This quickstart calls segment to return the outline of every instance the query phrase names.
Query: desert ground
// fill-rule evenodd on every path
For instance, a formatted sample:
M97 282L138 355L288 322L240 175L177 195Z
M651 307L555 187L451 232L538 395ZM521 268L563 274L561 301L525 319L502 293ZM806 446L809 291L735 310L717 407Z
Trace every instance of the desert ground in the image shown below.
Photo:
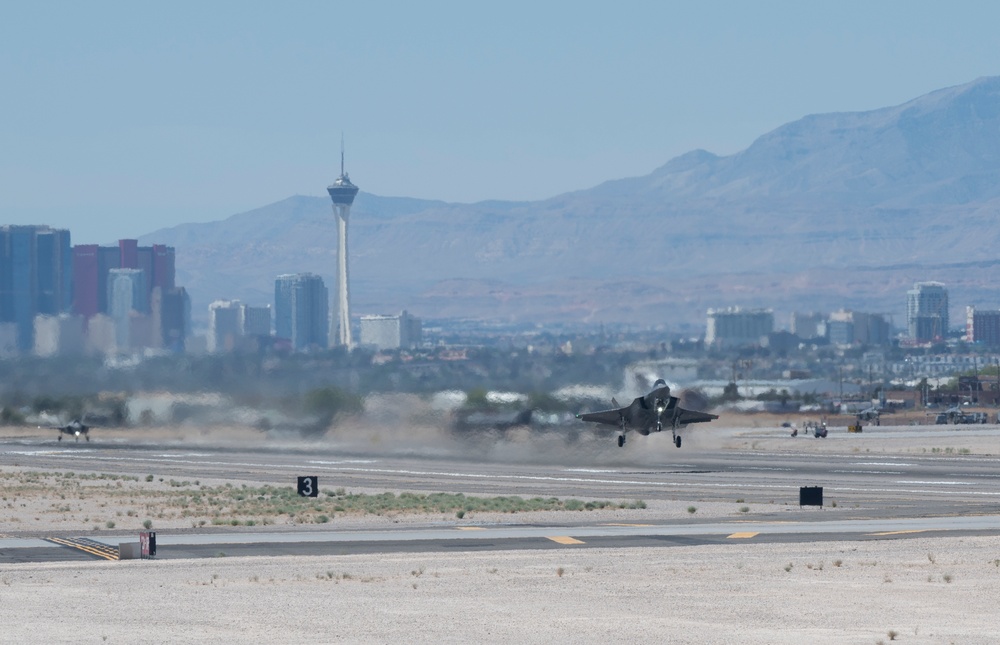
M1000 535L940 536L924 533L919 537L896 536L860 541L768 544L739 539L722 545L602 549L571 546L533 551L272 557L171 560L20 563L0 565L0 642L211 643L569 642L772 643L1000 643L996 598L1000 597ZM154 517L157 530L194 530L190 516L174 515L164 500L177 484L139 473L38 473L27 460L0 470L0 534L17 535L60 533L80 535L140 527L143 517ZM1000 428L994 426L964 433L930 428L925 436L866 436L865 451L904 454L949 449L963 454L1000 455ZM779 419L758 419L733 425L721 450L840 450L837 441L785 437ZM677 519L685 514L686 500L652 502L643 510L609 509L588 513L587 522ZM390 516L356 515L339 519L344 529L445 520L442 516L400 515ZM480 513L477 522L551 522L561 512L509 515ZM698 503L699 517L732 514L730 506ZM253 530L307 530L315 524L297 524L294 518ZM200 481L205 486L244 485L248 481ZM0 441L17 435L5 430Z
M998 631L996 600L1000 591L1000 541L995 537L893 540L882 542L579 550L418 555L257 558L219 558L197 561L147 561L20 564L0 568L1 641L12 643L91 642L126 643L356 643L443 642L605 643L609 642L736 643L997 643Z

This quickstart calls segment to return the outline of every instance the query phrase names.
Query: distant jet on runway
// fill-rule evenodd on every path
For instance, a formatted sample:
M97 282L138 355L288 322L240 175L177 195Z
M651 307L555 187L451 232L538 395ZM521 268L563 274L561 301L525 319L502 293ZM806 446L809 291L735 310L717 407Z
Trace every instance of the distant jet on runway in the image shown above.
M676 432L691 423L707 422L718 419L718 415L688 410L679 407L679 398L670 395L670 389L661 378L654 383L654 389L645 396L636 398L629 406L620 407L618 402L613 398L614 409L576 415L580 420L617 426L619 428L618 447L624 447L626 431L633 430L644 436L654 432L661 432L665 424L671 428L674 443L677 448L681 448L681 436Z
M47 426L51 429L55 429L59 430L58 440L61 441L63 434L74 436L78 442L80 435L84 436L85 440L89 442L89 432L90 426L86 425L79 419L75 419L63 426Z

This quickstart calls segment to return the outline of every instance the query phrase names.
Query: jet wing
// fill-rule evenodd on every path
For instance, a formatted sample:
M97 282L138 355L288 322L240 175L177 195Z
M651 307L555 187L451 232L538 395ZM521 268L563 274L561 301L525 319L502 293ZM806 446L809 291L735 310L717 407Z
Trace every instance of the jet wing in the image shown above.
M677 421L679 425L685 425L693 423L708 422L719 418L718 415L702 412L693 411L680 408L677 417Z
M576 415L577 418L586 421L620 426L622 417L629 408L618 408L588 413L580 414Z

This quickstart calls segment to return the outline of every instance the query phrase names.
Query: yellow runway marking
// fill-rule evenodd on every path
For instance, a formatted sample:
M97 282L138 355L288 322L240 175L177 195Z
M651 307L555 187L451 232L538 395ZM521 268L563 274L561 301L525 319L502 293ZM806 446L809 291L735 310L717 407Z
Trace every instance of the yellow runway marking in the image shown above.
M118 560L119 556L118 549L107 545L83 538L44 538L48 541L63 546L71 547L108 560Z
M454 527L458 530L469 531L479 531L484 530L486 529L482 527L464 526L460 526L458 527Z
M904 530L884 532L872 533L866 535L873 536L886 536L895 535L912 534L926 532L933 529L916 529L914 530Z
M654 525L646 524L620 523L605 523L601 526L606 526L629 527L648 527Z
M568 536L557 536L551 537L551 536L546 538L560 544L567 545L584 544L584 542Z
M727 536L727 539L747 539L752 538L758 535L758 532L737 532Z

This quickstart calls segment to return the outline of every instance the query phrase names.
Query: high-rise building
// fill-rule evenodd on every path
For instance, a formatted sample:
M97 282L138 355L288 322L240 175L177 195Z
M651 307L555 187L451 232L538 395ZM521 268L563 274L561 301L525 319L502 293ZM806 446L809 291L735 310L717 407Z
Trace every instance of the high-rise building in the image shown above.
M808 313L793 312L791 315L791 332L804 340L819 338L826 335L825 328L827 317L825 314L816 312Z
M0 323L14 323L16 330L16 344L19 351L31 351L34 343L34 319L37 314L56 315L69 311L72 293L70 235L67 230L32 225L28 226L0 226Z
M72 250L72 278L74 286L73 292L72 311L77 314L87 319L101 312L101 302L99 284L100 269L99 268L99 245L75 245Z
M188 334L191 327L190 317L190 299L184 287L163 288L158 286L153 291L158 296L156 300L159 304L159 312L153 311L154 319L159 322L162 345L165 349L176 352L183 352Z
M271 332L271 305L259 306L241 305L241 330L244 336L251 337L269 337Z
M891 331L890 326L884 315L841 310L831 314L826 324L829 339L832 344L839 345L849 345L857 343L863 345L885 345L889 343Z
M408 349L418 346L421 341L422 328L420 319L410 315L404 310L397 316L374 315L362 316L360 320L360 336L361 344L373 346L378 350Z
M739 307L733 307L722 310L709 309L705 341L706 345L713 345L725 347L762 344L765 340L774 330L774 319L772 310L756 309L746 310Z
M214 353L252 347L245 340L257 339L270 336L271 316L271 306L256 307L243 304L237 300L229 301L220 300L209 304L209 334L207 340L207 350ZM293 295L296 286L292 284Z
M116 343L119 350L130 349L138 345L138 340L133 333L133 313L144 314L148 312L148 302L145 287L145 273L141 269L127 268L111 269L108 278L108 292L109 314L116 326Z
M275 329L277 337L290 340L293 349L298 351L313 348L324 348L328 347L329 313L328 293L321 277L310 273L280 275L275 282Z
M209 330L207 346L207 351L215 353L237 349L239 339L242 337L240 302L219 300L212 302L209 306Z
M344 168L344 153L342 140L341 153L341 174L327 189L333 203L333 209L338 225L337 317L337 343L349 348L353 345L352 340L350 321L347 228L351 207L359 189L350 180Z
M972 306L968 306L966 310L966 342L977 343L990 347L1000 347L1000 310L977 310Z
M918 342L927 342L945 338L949 328L948 293L943 284L938 282L919 282L914 284L914 288L907 292L907 330L910 338Z
M841 310L830 314L827 323L827 332L830 343L841 346L850 345L855 342L855 325L853 312Z
M72 311L88 319L98 313L109 313L108 292L108 276L113 269L141 269L144 273L144 289L146 302L151 302L152 290L160 286L165 292L175 287L175 273L174 248L162 245L140 247L136 240L122 239L117 246L78 245L72 248L73 286Z

